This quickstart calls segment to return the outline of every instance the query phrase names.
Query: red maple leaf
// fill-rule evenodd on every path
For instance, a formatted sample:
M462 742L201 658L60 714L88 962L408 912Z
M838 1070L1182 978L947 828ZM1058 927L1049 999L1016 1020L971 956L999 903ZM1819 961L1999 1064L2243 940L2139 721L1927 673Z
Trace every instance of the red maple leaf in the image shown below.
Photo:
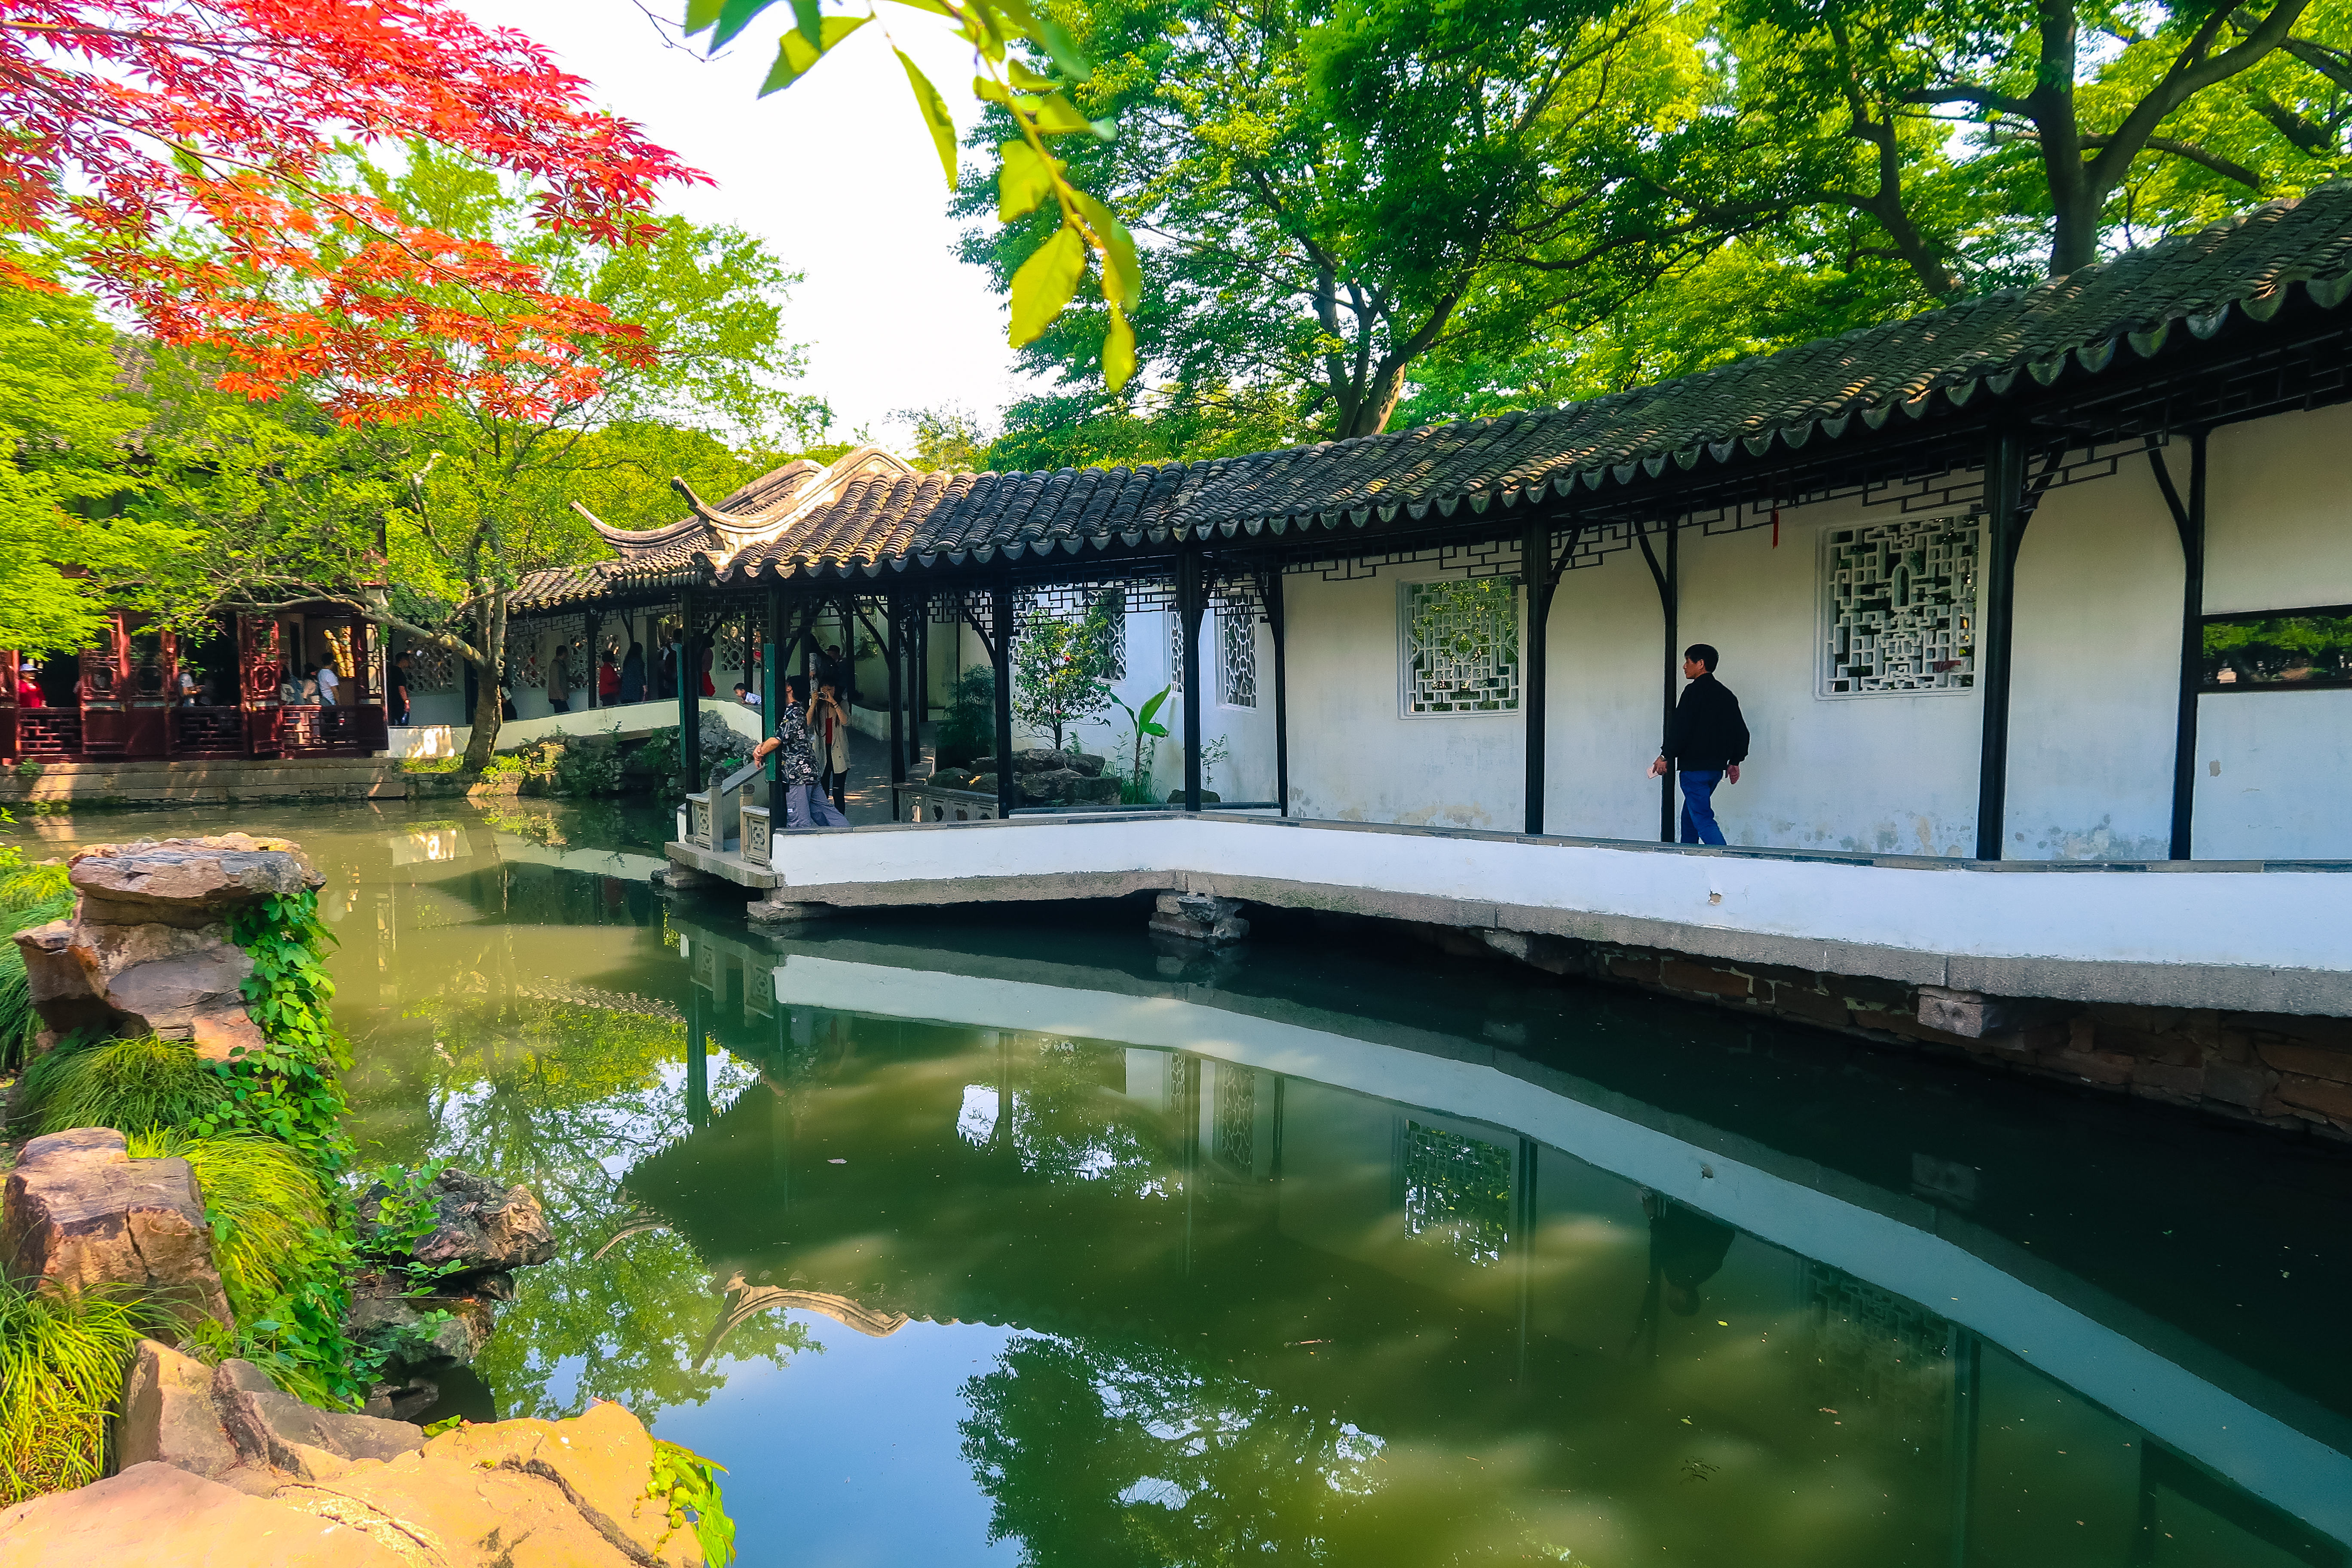
M267 398L299 382L323 383L345 419L395 417L465 395L491 413L535 415L594 389L600 362L648 354L642 333L593 303L549 290L539 272L492 246L422 228L382 201L328 184L338 140L368 147L423 141L462 152L539 187L538 221L604 243L632 244L654 232L644 215L660 184L709 182L627 121L592 108L585 81L557 69L544 50L514 30L484 30L442 0L0 0L0 231L36 235L70 222L89 240L77 257L102 289L136 311L162 342L224 352L236 366L222 385ZM0 254L0 281L44 285Z

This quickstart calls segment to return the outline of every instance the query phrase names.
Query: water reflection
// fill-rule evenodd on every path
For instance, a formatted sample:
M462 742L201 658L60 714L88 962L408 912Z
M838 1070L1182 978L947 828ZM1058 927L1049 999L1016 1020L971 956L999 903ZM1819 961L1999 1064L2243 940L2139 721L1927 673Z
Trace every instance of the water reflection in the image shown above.
M447 1157L541 1191L560 1235L558 1261L526 1274L483 1368L500 1414L560 1414L615 1396L727 1463L748 1563L1070 1564L1574 1563L1690 1565L2343 1564L2352 1525L2352 1369L2336 1325L2352 1277L2334 1244L2352 1187L2342 1158L2055 1097L1698 1011L1326 943L1181 964L1156 957L1127 921L864 923L779 942L646 888L661 820L559 811L494 816L310 808L233 825L302 837L328 872L341 1019L360 1047L353 1102L371 1158ZM217 830L223 818L138 819L137 831Z

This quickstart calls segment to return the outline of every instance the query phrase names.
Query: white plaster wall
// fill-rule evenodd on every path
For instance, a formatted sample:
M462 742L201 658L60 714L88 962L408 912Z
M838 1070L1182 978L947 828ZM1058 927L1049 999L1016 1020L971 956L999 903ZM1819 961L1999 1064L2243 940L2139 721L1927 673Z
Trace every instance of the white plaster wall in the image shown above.
M1545 830L1571 836L1650 839L1658 837L1659 784L1646 775L1662 731L1663 617L1655 584L1637 549L1604 556L1600 564L1562 574L1548 624Z
M2352 858L2352 814L2346 811L2344 781L2352 770L2352 689L2215 694L2200 698L2192 851L2198 859Z
M2183 568L2177 530L2146 459L2126 459L2115 476L2049 491L2028 527L2019 558L2014 608L2006 858L2022 859L2163 859L2168 855ZM2174 448L2175 470L2185 482L2183 448Z
M2352 604L2352 406L2336 406L2307 414L2291 414L2221 428L2209 438L2206 612L2215 614ZM2186 444L2175 443L2173 473L2185 490L2188 470Z
M1294 815L1347 820L1517 830L1523 825L1524 730L1520 714L1403 718L1399 703L1398 583L1436 574L1422 568L1399 568L1351 582L1329 582L1304 574L1285 579L1288 626L1289 730Z

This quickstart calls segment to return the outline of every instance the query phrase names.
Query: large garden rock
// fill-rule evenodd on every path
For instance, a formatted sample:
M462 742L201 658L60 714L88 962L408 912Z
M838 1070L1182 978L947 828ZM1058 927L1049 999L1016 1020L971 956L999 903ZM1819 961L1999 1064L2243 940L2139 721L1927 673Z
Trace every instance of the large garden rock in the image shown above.
M395 1551L359 1528L247 1494L191 1471L152 1461L126 1467L121 1474L77 1489L39 1497L0 1512L0 1554L12 1568L413 1568L433 1560Z
M231 910L255 904L270 895L289 895L324 885L322 878L299 846L290 841L230 834L207 837L148 840L93 847L76 855L69 863L68 879L82 897L78 917L85 923L140 924L160 922L193 927L222 921Z
M72 858L68 877L80 895L74 917L17 934L34 1007L52 1037L80 1029L191 1040L201 1056L216 1060L263 1048L264 1039L245 1008L242 985L254 968L248 956L228 940L227 915L268 897L319 887L323 880L299 847L288 841L233 834L206 838L149 840L92 848Z
M201 1194L188 1162L179 1158L131 1160L122 1133L110 1129L84 1128L29 1141L0 1191L0 1265L15 1279L78 1291L123 1286L137 1290L191 1325L210 1320L233 1330L234 1322L215 1261Z
M391 1458L420 1448L425 1439L417 1427L403 1422L321 1410L281 1392L253 1363L235 1359L211 1368L152 1339L137 1345L125 1378L121 1409L114 1431L116 1463L122 1468L155 1461L264 1496L292 1479L331 1479L362 1460Z
M36 1500L0 1513L0 1557L12 1568L698 1568L705 1561L693 1530L672 1525L667 1497L651 1495L653 1441L634 1415L606 1403L565 1422L512 1421L467 1426L425 1440L384 1459L350 1459L336 1474L308 1479L234 1470L227 1484L152 1460L91 1486Z
M524 1186L502 1187L489 1180L454 1169L441 1172L428 1188L438 1225L429 1235L392 1256L428 1267L449 1266L448 1278L457 1279L545 1262L553 1256L554 1244L537 1198ZM380 1184L362 1195L354 1208L362 1244L379 1248L384 1237L381 1206L392 1191Z

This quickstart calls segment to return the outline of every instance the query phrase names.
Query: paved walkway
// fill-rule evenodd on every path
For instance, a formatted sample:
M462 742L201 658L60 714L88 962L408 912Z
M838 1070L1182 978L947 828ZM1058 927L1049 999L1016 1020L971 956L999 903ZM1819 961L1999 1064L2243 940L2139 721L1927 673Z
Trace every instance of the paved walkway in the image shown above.
M853 826L889 823L892 819L887 743L854 730L849 732L849 769L845 793L845 814ZM929 742L935 725L927 722L923 727L926 757L929 756Z

